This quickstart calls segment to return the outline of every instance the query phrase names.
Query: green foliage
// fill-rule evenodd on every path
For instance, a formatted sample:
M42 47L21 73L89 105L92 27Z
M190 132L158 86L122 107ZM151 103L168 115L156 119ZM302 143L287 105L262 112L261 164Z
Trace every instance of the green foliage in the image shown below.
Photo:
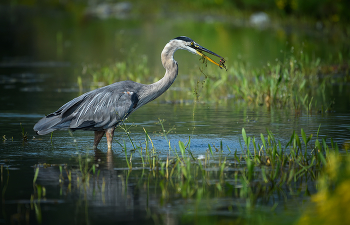
M244 63L234 62L227 71L212 72L212 67L208 74L214 74L207 79L203 89L206 93L207 101L214 100L219 101L229 97L237 100L241 99L248 103L252 103L258 105L264 105L268 107L273 106L281 108L294 106L295 109L304 109L309 112L321 105L325 105L327 100L323 98L324 94L324 86L332 80L332 76L326 76L321 81L318 75L321 71L318 58L310 62L307 57L302 57L297 59L293 56L283 62L279 62L274 65L268 65L268 67L260 69L248 69ZM317 98L320 101L312 101Z
M152 82L150 75L149 70L147 63L147 56L136 56L132 59L130 58L134 55L131 53L129 58L126 61L118 62L109 65L99 66L86 66L86 73L90 74L92 77L91 89L95 89L104 86L117 82L117 81L130 80L137 82L146 82L144 78L151 80L148 82ZM131 50L132 53L136 50Z
M323 159L325 163L324 169L318 180L318 193L312 196L312 199L315 204L304 212L299 221L298 224L350 224L350 211L348 207L350 199L350 195L348 191L350 186L350 156L347 154L341 154L332 151L328 155L327 159Z
M311 60L308 56L302 54L297 57L292 55L283 62L278 62L274 65L268 64L266 68L254 69L249 68L244 62L240 61L229 62L230 64L227 71L219 69L213 66L192 71L188 76L179 78L181 81L175 82L174 86L180 87L181 92L175 91L168 91L163 94L163 98L167 101L174 102L182 102L188 100L225 103L232 100L245 103L269 107L288 108L292 107L298 111L304 110L308 113L328 111L331 105L325 95L325 91L337 78L328 69L327 63L321 64L320 59L316 58ZM132 54L126 62L118 62L112 65L88 70L92 77L92 89L100 87L117 81L128 80L144 83L149 83L154 82L153 78L150 74L148 69L146 56L137 57L131 62ZM319 74L328 73L321 78ZM348 71L346 75L349 76Z

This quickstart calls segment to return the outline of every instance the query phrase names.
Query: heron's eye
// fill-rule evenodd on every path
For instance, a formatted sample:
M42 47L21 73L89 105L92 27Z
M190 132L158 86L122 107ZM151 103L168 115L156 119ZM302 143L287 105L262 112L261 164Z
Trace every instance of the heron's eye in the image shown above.
M192 47L194 44L194 42L191 42Z

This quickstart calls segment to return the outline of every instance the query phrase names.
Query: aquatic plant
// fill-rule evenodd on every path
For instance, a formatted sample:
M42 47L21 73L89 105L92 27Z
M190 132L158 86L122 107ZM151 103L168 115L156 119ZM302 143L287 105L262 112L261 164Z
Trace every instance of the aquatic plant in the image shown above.
M126 163L113 164L109 173L115 174L115 169L119 169L117 180L121 180L122 184L121 194L126 196L130 185L144 198L149 199L152 195L152 201L147 201L147 212L153 218L163 219L161 214L152 210L157 203L160 207L184 201L188 202L188 208L185 204L183 210L192 213L179 213L179 217L188 221L199 221L209 216L211 223L217 223L223 218L219 216L210 217L225 211L225 218L231 221L238 219L243 223L255 223L259 224L274 223L276 217L273 212L280 209L279 203L286 203L303 195L310 196L319 204L319 212L326 209L322 202L316 199L325 198L339 199L336 194L343 183L347 183L348 179L346 174L349 156L346 152L341 152L337 144L332 139L328 140L319 137L319 130L314 134L306 134L303 129L299 133L293 132L288 143L283 145L269 129L258 137L251 137L243 127L240 149L225 148L221 142L219 146L209 144L205 152L197 156L191 150L191 138L184 141L179 141L174 148L167 136L169 129L164 124L164 120L159 120L162 135L169 144L169 148L160 150L168 152L166 157L161 157L149 133L144 128L145 138L144 143L135 143L131 137L131 129L134 125L125 125L121 128L132 145L121 144ZM106 177L101 166L109 163L102 160L93 159L91 155L83 156L79 154L73 157L75 161L67 165L49 165L59 167L60 195L65 195L74 192L81 194L86 208L89 193L103 197L101 202L105 202L105 190L109 187L112 177ZM36 183L40 169L45 169L46 165L35 165L33 183L35 191L31 198L38 222L40 218L40 201L45 188ZM300 221L300 225L312 219L307 211ZM291 222L297 221L298 217L288 215ZM135 169L134 165L143 165ZM315 193L312 189L320 191ZM299 210L296 214L301 215ZM266 218L271 216L272 220Z
M28 141L28 137L27 132L26 133L21 123L20 124L21 129L22 141L24 142Z
M234 100L241 103L280 108L293 107L299 113L303 111L309 114L329 111L329 108L332 104L333 100L327 98L325 91L331 83L338 82L342 82L343 77L332 76L337 72L325 69L331 62L323 62L318 58L311 58L304 54L296 55L292 54L285 57L285 61L278 61L274 64L268 63L267 67L259 68L251 68L243 61L228 62L229 66L227 70L218 70L211 67L206 67L206 62L199 69L193 69L189 75L185 77L179 76L174 85L178 87L180 91L171 91L165 92L163 98L169 102L184 102L189 100L193 101L225 103ZM145 83L154 81L150 75L147 65L147 57L143 56L135 60L131 61L132 53L126 61L104 66L100 68L84 70L87 74L91 74L92 78L92 89L121 80L127 79ZM345 69L343 72L345 77L349 77L349 71Z
M301 129L301 138L294 131L289 141L283 148L280 141L275 140L274 135L267 129L267 139L261 134L260 144L255 137L248 137L244 129L242 129L242 136L244 143L241 147L240 151L232 151L228 148L229 153L224 153L222 143L219 149L214 146L208 145L208 149L204 159L196 159L190 149L190 138L186 145L180 140L178 146L180 150L180 155L175 147L173 150L169 140L169 152L166 159L160 158L156 150L151 138L145 129L145 147L141 145L136 147L132 142L134 149L127 150L125 143L123 147L129 170L132 170L132 156L138 147L144 168L148 167L151 170L159 171L157 179L174 179L180 181L194 182L200 180L210 180L210 172L206 170L216 168L221 172L216 175L223 182L225 171L235 171L236 181L239 174L241 183L248 187L251 183L255 183L259 180L263 181L262 186L267 185L278 187L296 182L305 176L315 180L319 171L325 163L325 159L331 150L339 151L338 146L331 141L331 147L328 146L325 139L318 141L318 132L315 141L312 141L313 134L308 136ZM193 190L181 194L189 197L197 192ZM90 169L85 165L85 169L79 169L86 172L84 176L88 176ZM190 186L197 186L193 183L186 183ZM219 190L223 184L218 183ZM215 154L211 147L215 148ZM161 130L165 131L163 125ZM305 143L303 147L301 140ZM130 157L127 155L130 151ZM226 186L232 184L226 183Z

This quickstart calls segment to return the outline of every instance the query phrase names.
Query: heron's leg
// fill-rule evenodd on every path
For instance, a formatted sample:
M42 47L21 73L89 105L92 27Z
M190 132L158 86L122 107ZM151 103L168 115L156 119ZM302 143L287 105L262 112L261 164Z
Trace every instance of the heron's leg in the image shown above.
M112 144L114 133L115 127L114 127L107 129L106 134L108 149L109 150L111 150L112 146Z
M97 147L97 146L105 133L105 131L95 131L94 134L95 134L94 139L94 146L93 146L95 150Z

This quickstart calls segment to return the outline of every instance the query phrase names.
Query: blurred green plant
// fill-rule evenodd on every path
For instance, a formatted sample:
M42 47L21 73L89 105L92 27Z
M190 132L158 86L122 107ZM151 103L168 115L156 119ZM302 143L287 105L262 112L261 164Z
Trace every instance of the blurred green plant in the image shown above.
M326 89L336 82L341 83L350 76L349 71L346 66L340 70L344 74L341 76L334 76L339 74L339 68L334 69L331 63L323 62L318 58L311 58L303 53L298 56L292 55L286 58L283 62L279 61L273 65L269 63L265 68L253 69L249 68L243 61L239 61L231 62L227 71L218 69L217 67L209 67L192 70L188 76L178 78L179 81L174 84L179 90L174 91L170 90L163 94L165 101L172 102L182 102L190 100L194 101L224 103L233 100L247 104L271 106L281 108L289 108L293 107L298 112L305 111L309 114L329 111L333 101L327 98L326 94ZM126 61L100 67L97 67L84 70L92 76L91 90L114 82L125 80L131 80L143 83L150 83L155 81L154 76L150 76L146 56L136 57L131 54ZM345 65L341 58L340 65Z
M109 65L99 66L86 66L85 72L92 75L92 82L90 88L94 89L117 82L117 81L130 80L137 82L139 82L151 79L147 62L147 58L145 55L132 57L132 52L126 61L118 62ZM81 87L81 83L79 83L79 87Z
M318 180L319 188L318 193L312 196L312 200L313 204L308 208L299 220L298 224L350 224L350 209L347 207L350 202L350 196L349 192L350 184L350 158L349 154L340 154L337 152L331 152L326 159L325 167L321 175Z

